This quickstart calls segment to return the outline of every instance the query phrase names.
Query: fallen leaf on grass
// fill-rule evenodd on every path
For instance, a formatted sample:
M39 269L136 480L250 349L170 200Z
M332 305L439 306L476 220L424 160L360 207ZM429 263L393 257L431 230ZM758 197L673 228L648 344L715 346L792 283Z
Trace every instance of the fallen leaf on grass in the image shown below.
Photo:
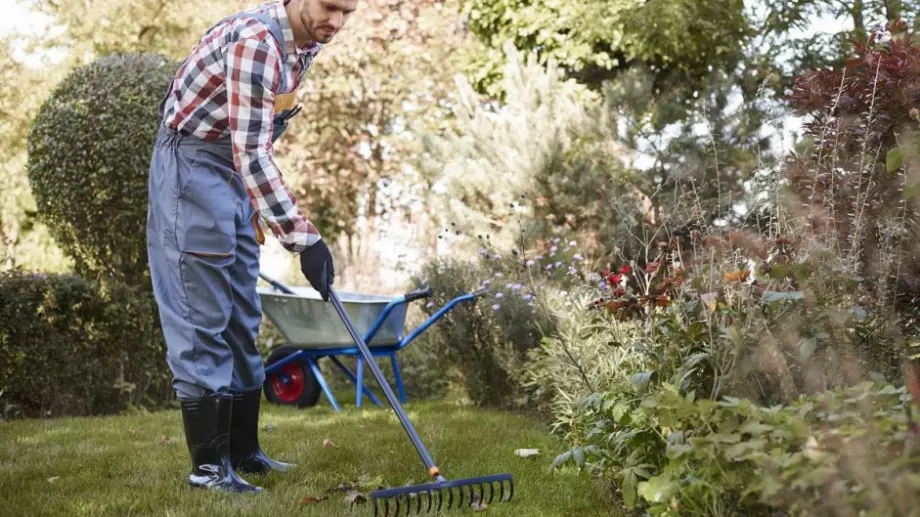
M363 474L357 481L357 485L365 490L370 489L378 489L382 488L383 482L382 476L378 476L372 477L368 474Z
M470 508L478 512L484 511L488 508L488 504L482 501L480 494L473 494L471 503L470 504Z
M167 445L170 441L169 437L165 435L161 435L160 439L159 441L160 445Z
M47 480L49 483L53 483L60 478L58 477L60 476L55 476L47 479Z
M325 500L329 497L324 495L325 496L318 497L310 496L306 496L301 499L298 504L300 506L312 505Z
M323 447L326 448L337 447L329 438L323 440Z
M520 457L526 457L535 456L539 454L539 449L515 449L515 454Z
M327 495L331 493L342 492L344 493L355 490L356 486L351 483L342 483L336 487L327 489L325 492Z
M262 427L263 431L270 432L274 430L274 426L271 424L267 424L263 428Z
M472 503L470 506L474 511L484 511L488 508L488 504L485 503L485 502L477 501Z
M355 491L350 491L346 497L346 501L350 504L354 505L355 504L363 504L367 502L367 497L363 494L359 492Z

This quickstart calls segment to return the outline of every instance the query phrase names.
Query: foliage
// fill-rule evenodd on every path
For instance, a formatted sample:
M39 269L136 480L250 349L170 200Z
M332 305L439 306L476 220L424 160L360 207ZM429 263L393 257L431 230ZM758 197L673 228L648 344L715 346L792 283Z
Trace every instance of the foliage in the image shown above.
M34 417L107 414L133 406L158 407L173 399L171 376L163 359L165 349L153 301L144 290L114 282L99 283L68 275L51 275L11 271L0 276L0 402L4 415Z
M789 158L783 175L789 183L791 210L817 233L826 236L826 245L848 260L853 274L864 281L876 304L889 305L896 299L901 309L910 310L920 295L920 271L918 267L916 194L918 182L917 153L920 148L916 99L920 93L920 46L903 24L893 24L893 38L887 42L876 39L867 44L854 44L855 54L844 67L806 72L797 78L790 100L797 114L807 117L805 127L810 146L801 154Z
M781 0L758 5L751 14L758 35L751 41L751 48L756 50L748 67L753 74L768 78L771 90L782 93L793 87L797 75L805 70L817 70L842 66L851 53L852 44L865 44L875 30L896 22L903 21L915 26L920 22L920 4L899 0L889 1L841 0ZM837 26L830 30L823 27L816 31L809 27L820 19L836 21Z
M7 35L0 38L0 126L0 183L3 187L0 191L0 272L20 267L50 272L66 272L69 267L67 259L51 239L47 228L35 220L35 203L24 171L27 158L25 150L27 133L33 116L57 71L37 71L18 61L13 50L21 45L28 49L31 39Z
M154 54L130 55L112 54L74 71L58 85L42 106L35 119L28 140L28 172L38 209L38 217L49 229L74 262L76 272L87 278L109 278L135 285L147 285L146 232L148 172L152 148L159 126L157 107L178 65Z
M520 247L522 239L533 243L554 235L583 242L582 253L592 255L615 235L628 242L627 235L643 224L642 196L633 175L621 165L625 152L611 135L616 125L597 98L563 77L560 69L552 63L545 66L511 50L502 83L510 94L501 106L492 105L476 94L468 82L458 79L459 99L453 111L454 121L450 130L427 138L421 167L431 185L428 202L445 232L443 236L454 253L475 252L481 244L475 237L490 235L490 245L504 254Z
M920 442L910 412L918 407L904 388L870 382L800 398L784 406L763 407L744 399L727 397L718 401L695 397L695 393L665 382L641 394L605 393L586 399L583 408L591 425L584 444L557 457L556 466L572 462L622 479L623 497L629 508L645 507L649 514L659 516L771 515L778 508L792 515L859 515L870 510L876 515L914 515L918 482L913 472Z
M741 58L741 44L750 33L742 2L735 0L697 0L662 2L641 2L633 0L565 2L510 0L499 2L483 0L466 0L462 6L471 31L486 47L469 66L477 90L491 94L501 93L500 70L507 55L502 54L505 43L510 41L517 50L538 55L542 64L554 59L573 77L586 84L597 85L629 67L652 68L655 72L655 86L663 90L679 86L687 95L704 82L712 70L732 69Z
M440 358L441 367L454 373L472 403L483 406L511 408L527 408L529 397L527 390L523 389L519 375L530 351L538 347L544 335L553 332L558 316L543 297L544 287L569 274L563 264L564 257L551 255L536 259L528 259L528 265L522 268L519 261L507 260L484 249L480 261L438 260L426 264L415 281L416 286L429 286L435 293L423 311L429 315L459 296L469 293L477 293L476 299L458 304L423 335L419 339Z

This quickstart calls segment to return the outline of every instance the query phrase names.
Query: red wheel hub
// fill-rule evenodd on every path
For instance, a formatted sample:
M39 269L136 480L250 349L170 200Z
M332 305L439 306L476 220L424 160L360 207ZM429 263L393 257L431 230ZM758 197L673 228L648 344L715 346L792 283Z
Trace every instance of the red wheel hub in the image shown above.
M274 374L271 379L274 392L280 400L286 403L292 403L298 400L303 394L305 387L305 382L303 370L299 365L292 362L281 367L280 374Z

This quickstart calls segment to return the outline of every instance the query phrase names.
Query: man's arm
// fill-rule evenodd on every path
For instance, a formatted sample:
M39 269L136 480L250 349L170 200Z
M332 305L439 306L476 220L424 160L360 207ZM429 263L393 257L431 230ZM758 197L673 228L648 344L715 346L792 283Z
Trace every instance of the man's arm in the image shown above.
M281 82L282 64L277 51L269 43L252 38L242 38L228 47L226 58L226 77L230 128L235 166L242 176L245 186L259 213L285 248L298 254L321 238L315 226L308 221L296 205L294 197L284 183L273 156L272 143L274 91Z

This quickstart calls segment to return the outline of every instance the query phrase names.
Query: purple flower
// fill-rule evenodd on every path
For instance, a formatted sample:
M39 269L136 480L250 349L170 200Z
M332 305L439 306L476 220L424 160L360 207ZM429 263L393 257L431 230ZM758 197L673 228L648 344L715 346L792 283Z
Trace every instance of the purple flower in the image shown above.
M530 259L526 261L526 265L529 266L531 266L536 262L532 259Z
M496 278L502 278L503 276L504 275L500 272L496 272L495 275Z
M584 260L582 254L578 253L573 256L573 259L577 261L581 261Z
M500 309L500 305L499 304L496 304L492 305L492 310L495 311L499 310Z
M504 296L505 295L501 292L497 292L496 294L495 292L495 298L503 298Z

